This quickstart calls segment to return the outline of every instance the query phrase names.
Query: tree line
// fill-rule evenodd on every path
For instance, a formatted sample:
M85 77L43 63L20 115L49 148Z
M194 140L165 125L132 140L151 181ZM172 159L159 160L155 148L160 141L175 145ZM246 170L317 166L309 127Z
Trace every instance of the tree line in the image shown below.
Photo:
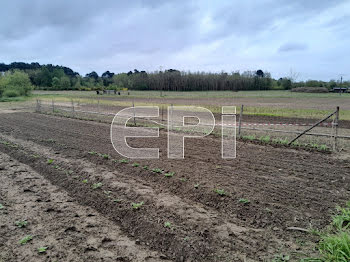
M288 77L281 78L276 80L272 78L269 72L264 72L260 69L256 71L248 71L242 72L236 71L231 73L223 72L218 73L198 72L185 72L173 69L152 72L140 71L135 69L126 73L115 73L107 71L100 76L94 71L83 76L69 68L64 66L59 66L50 64L46 65L41 65L38 63L31 63L16 62L9 64L0 63L0 72L12 72L18 70L27 74L31 83L36 89L55 90L91 90L118 89L127 88L133 90L183 91L218 91L229 90L233 91L250 90L289 89L294 87L303 86L322 86L331 88L340 84L333 80L327 82L312 80L304 82L297 82Z

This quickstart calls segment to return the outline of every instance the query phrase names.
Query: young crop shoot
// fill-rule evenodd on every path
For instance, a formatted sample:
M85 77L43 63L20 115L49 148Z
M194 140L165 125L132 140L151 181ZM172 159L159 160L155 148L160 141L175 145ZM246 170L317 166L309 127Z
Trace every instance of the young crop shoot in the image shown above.
M104 185L100 182L98 183L94 183L92 186L92 187L94 190L102 187Z
M164 176L167 177L173 177L175 174L175 172L167 172L169 173L165 173Z
M93 155L97 155L98 153L93 151L89 151L91 152L88 152L88 154Z
M198 183L194 185L194 188L197 189L199 188L200 184Z
M82 183L88 183L88 181L89 180L86 179L82 180Z
M26 244L34 238L30 235L28 235L26 236L19 241L19 244L24 245Z
M38 249L38 253L46 253L46 252L48 248L49 247L39 247Z
M24 221L16 221L15 224L17 227L22 228L26 227L28 223L26 220L22 220Z
M48 159L47 164L51 165L54 161L53 159Z
M172 226L171 222L165 222L164 225L164 227L169 228L170 228L171 230Z
M135 167L139 167L139 164L137 163L133 163L132 166Z
M110 157L108 154L102 154L101 157L107 160L111 158Z
M147 166L143 166L144 171L145 170L149 170L149 167Z
M143 201L139 203L132 203L133 210L134 209L136 210L139 209L143 206L144 202Z
M157 168L153 168L152 171L152 172L157 173L162 173L163 171L161 169Z
M0 210L2 209L6 209L5 208L0 202Z
M239 203L241 203L245 205L249 204L250 202L250 200L244 198L240 198L242 199L239 199Z
M215 189L214 192L216 192L218 195L223 196L227 195L227 193L223 190L225 189Z
M122 159L118 161L121 163L126 163L130 162L126 159Z

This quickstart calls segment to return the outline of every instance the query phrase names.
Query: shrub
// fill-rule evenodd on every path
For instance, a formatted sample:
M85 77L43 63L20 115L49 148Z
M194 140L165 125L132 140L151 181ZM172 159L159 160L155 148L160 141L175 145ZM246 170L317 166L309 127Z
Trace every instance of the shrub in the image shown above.
M21 96L28 96L33 88L33 87L29 78L28 74L19 71L15 71L11 73L6 73L5 75L0 78L0 96L5 96L5 93L7 97Z
M291 92L296 92L313 93L327 93L330 91L325 87L298 87L291 89Z
M4 97L15 97L20 96L19 92L16 90L9 89L5 89L5 90L2 95Z

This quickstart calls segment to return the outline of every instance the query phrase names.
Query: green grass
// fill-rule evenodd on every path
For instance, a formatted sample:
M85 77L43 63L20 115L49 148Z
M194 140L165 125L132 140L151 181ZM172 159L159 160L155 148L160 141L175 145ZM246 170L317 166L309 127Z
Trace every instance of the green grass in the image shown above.
M27 101L32 99L31 97L25 96L20 96L16 97L0 97L0 102L22 102Z
M133 163L132 166L134 167L138 167L141 166L137 163Z
M0 202L0 210L2 209L6 209L5 208Z
M331 226L327 227L325 231L317 232L320 238L318 245L319 257L313 258L306 258L301 261L308 262L314 261L325 262L346 262L350 261L350 232L349 228L350 218L350 202L348 202L345 207L337 207L337 213L332 217L332 221Z
M162 99L181 99L198 100L198 106L203 106L215 113L221 113L221 106L217 106L215 102L211 105L207 102L208 98L212 99L219 98L241 98L250 99L253 103L257 99L262 102L273 99L277 102L281 99L291 98L293 99L304 100L306 105L309 103L308 99L314 99L313 104L322 104L323 99L334 100L332 103L336 103L338 99L344 100L350 98L350 93L340 95L333 93L303 93L291 92L283 90L255 91L241 91L237 92L223 91L197 92L163 92L164 97L160 97L160 91L136 91L130 90L130 96L109 96L117 98L119 100L100 99L100 105L131 106L131 101L127 100L121 101L120 98L125 98L129 99L136 98L150 98L159 100L158 104L166 107L171 105ZM246 106L244 109L244 114L252 115L271 116L309 118L321 119L333 110L322 110L311 108L293 108L293 103L289 108L283 108L279 106ZM71 99L76 99L83 103L91 103L92 98L97 105L97 97L96 92L68 91L57 91L45 92L37 91L33 96L33 100L37 98L49 101L53 99L59 102L71 102ZM340 120L350 120L350 110L340 110ZM135 106L140 106L151 105L146 101L136 102ZM184 106L183 102L179 103L175 101L174 106ZM237 105L237 113L240 113L240 109ZM200 100L207 101L201 104ZM152 102L152 106L156 103Z
M53 163L55 161L52 159L48 159L47 161L47 165L48 163L49 165Z

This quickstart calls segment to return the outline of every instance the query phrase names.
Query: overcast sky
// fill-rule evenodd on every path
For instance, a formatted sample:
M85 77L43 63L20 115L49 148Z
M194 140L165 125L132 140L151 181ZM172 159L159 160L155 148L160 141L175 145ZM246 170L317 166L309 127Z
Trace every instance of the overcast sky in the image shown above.
M350 1L311 0L205 1L178 0L174 1L154 0L143 1L89 0L2 0L0 4L0 62L9 63L15 61L49 63L67 66L80 73L85 74L94 70L100 74L107 70L117 73L135 69L150 71L172 68L182 70L219 72L223 70L228 72L260 69L271 72L273 77L289 76L291 71L300 75L298 80L311 79L339 79L341 74L346 79L350 79Z

